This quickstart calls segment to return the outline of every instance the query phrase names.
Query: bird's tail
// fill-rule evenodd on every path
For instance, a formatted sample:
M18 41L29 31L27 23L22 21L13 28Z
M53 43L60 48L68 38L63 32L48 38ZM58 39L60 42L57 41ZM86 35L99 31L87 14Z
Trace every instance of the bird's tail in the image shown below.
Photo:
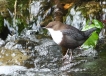
M92 28L86 31L84 31L85 36L88 37L90 36L92 32L93 32L98 28L95 27L93 28Z

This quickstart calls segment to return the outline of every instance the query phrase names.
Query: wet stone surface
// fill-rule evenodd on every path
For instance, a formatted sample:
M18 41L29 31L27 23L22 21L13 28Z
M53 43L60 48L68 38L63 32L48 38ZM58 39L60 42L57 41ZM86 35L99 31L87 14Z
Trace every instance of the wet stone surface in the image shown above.
M62 57L61 53L59 49L61 48L58 46L51 40L45 39L47 40L43 40L43 41L41 39L41 44L43 42L43 44L36 46L35 47L33 51L30 55L31 55L31 59L30 57L29 61L27 61L28 63L31 62L35 65L33 66L39 69L42 68L46 68L44 67L51 69L56 68L54 67L59 68L62 62L61 56ZM31 67L30 65L29 67Z
M65 65L63 63L62 58L61 47L56 44L52 39L48 38L40 38L39 41L36 42L26 38L18 38L14 41L8 41L4 43L3 44L4 47L1 47L0 56L1 57L0 62L1 65L0 68L5 68L2 70L2 74L0 71L0 75L8 75L13 76L17 75L22 76L72 76L70 75L75 76L103 76L105 73L105 64L106 56L105 58L106 53L104 48L106 47L104 45L100 44L98 48L97 48L99 51L90 48L87 50L75 49L73 52L73 57L72 62ZM10 69L11 71L11 72L9 71ZM9 66L10 65L12 66ZM1 69L0 70L1 72ZM5 72L6 71L8 72Z
M32 30L28 31L30 32L25 33L25 32L19 37L13 38L16 36L9 36L6 41L0 40L1 43L0 44L1 45L0 52L0 65L3 65L1 66L0 67L0 75L21 76L86 76L103 76L105 73L105 64L106 56L105 47L105 43L106 42L99 44L96 49L89 48L88 50L79 49L75 49L73 52L72 62L65 65L63 64L62 57L63 57L61 51L61 47L56 44L50 37L43 36L39 34L39 36ZM103 65L104 67L102 67Z

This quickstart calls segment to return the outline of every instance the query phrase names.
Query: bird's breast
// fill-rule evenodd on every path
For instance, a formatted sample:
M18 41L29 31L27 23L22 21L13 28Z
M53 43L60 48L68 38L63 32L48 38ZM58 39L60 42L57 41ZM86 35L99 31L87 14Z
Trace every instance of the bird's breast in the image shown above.
M52 29L48 29L54 41L58 44L60 44L62 40L63 36L62 32L58 30L59 31L56 31Z

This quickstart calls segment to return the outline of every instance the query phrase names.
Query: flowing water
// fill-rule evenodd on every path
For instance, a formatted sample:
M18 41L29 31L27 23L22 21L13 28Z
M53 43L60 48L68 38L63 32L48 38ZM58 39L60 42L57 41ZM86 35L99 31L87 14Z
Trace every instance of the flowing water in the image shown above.
M71 63L64 65L62 60L61 47L56 44L49 36L44 35L43 30L40 26L40 22L51 12L51 6L48 10L42 17L43 9L39 9L44 5L39 4L44 0L41 0L37 1L33 1L30 5L30 14L31 12L30 21L32 21L33 22L34 18L35 15L37 18L36 22L35 22L31 24L31 29L27 28L24 29L20 35L18 35L17 29L15 25L13 26L16 28L10 27L10 25L9 23L5 18L4 23L4 24L8 25L9 29L11 29L14 33L12 36L8 35L8 39L7 37L6 41L2 40L0 40L0 51L1 49L0 56L0 75L3 76L106 76L106 41L104 31L100 34L100 38L101 38L96 48L94 49L90 48L87 50L79 49L75 49L75 51L73 53L73 59ZM74 7L70 10L70 14L66 16L66 22L64 23L74 25L75 27L81 30L85 24L86 20L82 15L80 11L75 11ZM105 20L106 13L106 9L104 7L103 11L104 13L102 18L104 18L101 20ZM72 19L70 16L70 15L73 17ZM49 2L50 0L46 1ZM102 2L105 3L106 3L106 2ZM11 13L10 10L9 12ZM35 10L36 8L36 12Z

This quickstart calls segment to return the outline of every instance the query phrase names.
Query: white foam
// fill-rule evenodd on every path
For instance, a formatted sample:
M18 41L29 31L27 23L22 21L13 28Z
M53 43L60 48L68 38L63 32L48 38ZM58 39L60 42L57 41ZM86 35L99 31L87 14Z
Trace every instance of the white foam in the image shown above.
M17 71L19 71L27 68L24 67L22 66L13 65L15 66L0 66L0 74L5 74L6 75L13 74Z

